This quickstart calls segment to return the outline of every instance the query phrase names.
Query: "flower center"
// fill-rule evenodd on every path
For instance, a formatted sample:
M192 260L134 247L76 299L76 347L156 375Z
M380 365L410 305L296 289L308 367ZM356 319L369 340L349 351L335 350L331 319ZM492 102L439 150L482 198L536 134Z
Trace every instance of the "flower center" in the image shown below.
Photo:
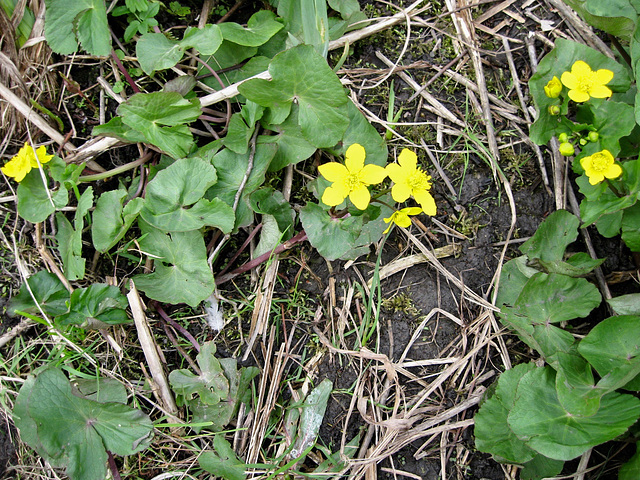
M607 156L606 156L601 153L597 153L592 155L591 159L592 169L597 172L603 172L607 171L610 165L610 161Z
M350 191L352 191L358 188L362 185L363 182L361 181L359 173L351 173L346 177L345 182Z
M425 173L422 169L418 168L407 178L407 183L412 190L426 190L430 189L431 185L430 181L431 177Z
M594 85L595 81L594 76L595 76L593 72L578 77L578 81L577 90L588 93Z

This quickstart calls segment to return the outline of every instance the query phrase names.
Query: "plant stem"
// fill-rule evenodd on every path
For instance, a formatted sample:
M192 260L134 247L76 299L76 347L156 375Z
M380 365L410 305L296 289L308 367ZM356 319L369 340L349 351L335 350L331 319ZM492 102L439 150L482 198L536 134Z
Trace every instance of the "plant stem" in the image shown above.
M103 180L111 177L125 172L133 169L143 164L151 158L153 152L148 152L138 159L134 161L129 163L105 172L96 174L81 176L78 178L79 182L87 182L92 181Z
M611 190L617 197L621 198L625 196L624 194L620 193L620 191L614 185L610 179L606 178L604 179Z
M265 253L246 263L227 274L221 276L216 279L216 285L220 285L230 280L243 273L248 271L269 260L273 256L291 248L297 244L307 240L306 232L304 230L299 233L287 241L284 242L271 251Z

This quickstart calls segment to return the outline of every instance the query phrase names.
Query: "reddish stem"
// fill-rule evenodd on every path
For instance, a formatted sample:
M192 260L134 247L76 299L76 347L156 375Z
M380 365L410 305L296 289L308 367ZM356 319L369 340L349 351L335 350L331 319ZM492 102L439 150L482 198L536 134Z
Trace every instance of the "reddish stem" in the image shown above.
M276 247L274 250L267 252L246 263L229 273L218 277L215 284L220 285L230 280L243 273L244 273L269 260L273 255L281 253L291 248L297 244L307 240L307 233L303 230L289 240L284 242Z

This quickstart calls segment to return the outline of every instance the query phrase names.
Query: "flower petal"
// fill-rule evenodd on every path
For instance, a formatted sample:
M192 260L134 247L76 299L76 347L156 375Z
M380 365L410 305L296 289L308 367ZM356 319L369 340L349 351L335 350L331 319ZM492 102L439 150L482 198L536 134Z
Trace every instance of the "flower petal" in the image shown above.
M561 80L562 84L563 84L570 89L572 89L576 88L578 84L576 76L572 73L568 72L564 72L561 76Z
M36 151L37 156L41 164L45 164L49 162L53 157L55 155L47 155L46 151L46 147L42 144Z
M577 103L584 102L588 101L590 97L588 93L573 89L575 90L569 90L568 95L570 99Z
M597 83L604 85L608 83L613 79L614 75L614 74L611 70L605 69L600 69L595 72L595 76Z
M401 210L402 211L396 212L397 214L395 218L395 223L401 227L406 228L410 226L411 224L411 220L409 216Z
M622 173L622 169L620 165L614 163L610 166L606 172L604 172L604 176L607 178L612 179L619 177Z
M409 207L401 209L401 211L407 214L408 215L417 215L421 213L423 211L421 207Z
M349 198L356 208L360 210L364 210L368 207L371 197L369 190L364 186L362 186L355 189L349 194Z
M397 202L403 202L407 200L411 195L411 190L409 186L405 183L397 183L393 185L391 192L393 198Z
M416 200L421 206L424 213L430 216L436 216L437 210L435 200L431 194L425 190L424 191L416 192L414 196Z
M417 156L414 152L410 150L405 148L401 152L398 158L398 162L403 169L410 170L415 170L417 166Z
M406 180L409 174L406 169L402 168L399 164L395 163L391 163L386 166L386 170L388 175L392 180L393 182L398 183L404 183Z
M604 176L600 173L591 172L593 173L592 175L588 175L590 185L596 185L604 180Z
M585 62L581 60L577 60L573 65L571 69L571 73L578 76L589 75L593 72L590 66Z
M325 205L332 206L336 206L341 204L345 199L348 193L348 192L344 193L344 188L340 188L342 184L337 183L325 189L321 200Z
M363 168L366 155L364 147L360 144L354 143L347 149L345 157L345 164L350 173L357 173Z
M603 85L595 85L590 88L589 93L590 96L596 98L607 98L611 96L612 95L612 91L610 88Z
M349 173L347 169L343 164L336 162L329 162L318 167L319 173L326 179L331 182L336 182L341 180L348 176Z
M368 185L373 185L381 183L387 176L387 172L385 168L374 164L367 164L362 168L360 177L361 181Z
M2 167L0 169L4 174L15 179L17 182L21 182L29 171L31 170L31 165L27 162L21 162L18 157L15 157Z

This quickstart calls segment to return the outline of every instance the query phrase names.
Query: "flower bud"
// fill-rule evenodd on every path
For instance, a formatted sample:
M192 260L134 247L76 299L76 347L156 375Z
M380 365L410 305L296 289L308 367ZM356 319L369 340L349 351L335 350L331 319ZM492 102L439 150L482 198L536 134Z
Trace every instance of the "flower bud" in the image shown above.
M561 81L555 76L545 85L544 90L545 94L550 98L557 98L561 92L563 87Z
M564 132L558 135L558 140L561 144L563 143L567 143L568 141L568 134Z
M548 108L548 113L553 116L556 116L560 114L560 107L557 105L550 105Z
M589 141L585 138L581 138L579 141L579 143L581 146L585 146L588 142Z
M571 143L567 142L560 144L559 149L561 155L566 156L570 156L574 155L575 151L574 147Z
M597 142L599 138L599 133L595 131L590 131L587 137L590 142Z

